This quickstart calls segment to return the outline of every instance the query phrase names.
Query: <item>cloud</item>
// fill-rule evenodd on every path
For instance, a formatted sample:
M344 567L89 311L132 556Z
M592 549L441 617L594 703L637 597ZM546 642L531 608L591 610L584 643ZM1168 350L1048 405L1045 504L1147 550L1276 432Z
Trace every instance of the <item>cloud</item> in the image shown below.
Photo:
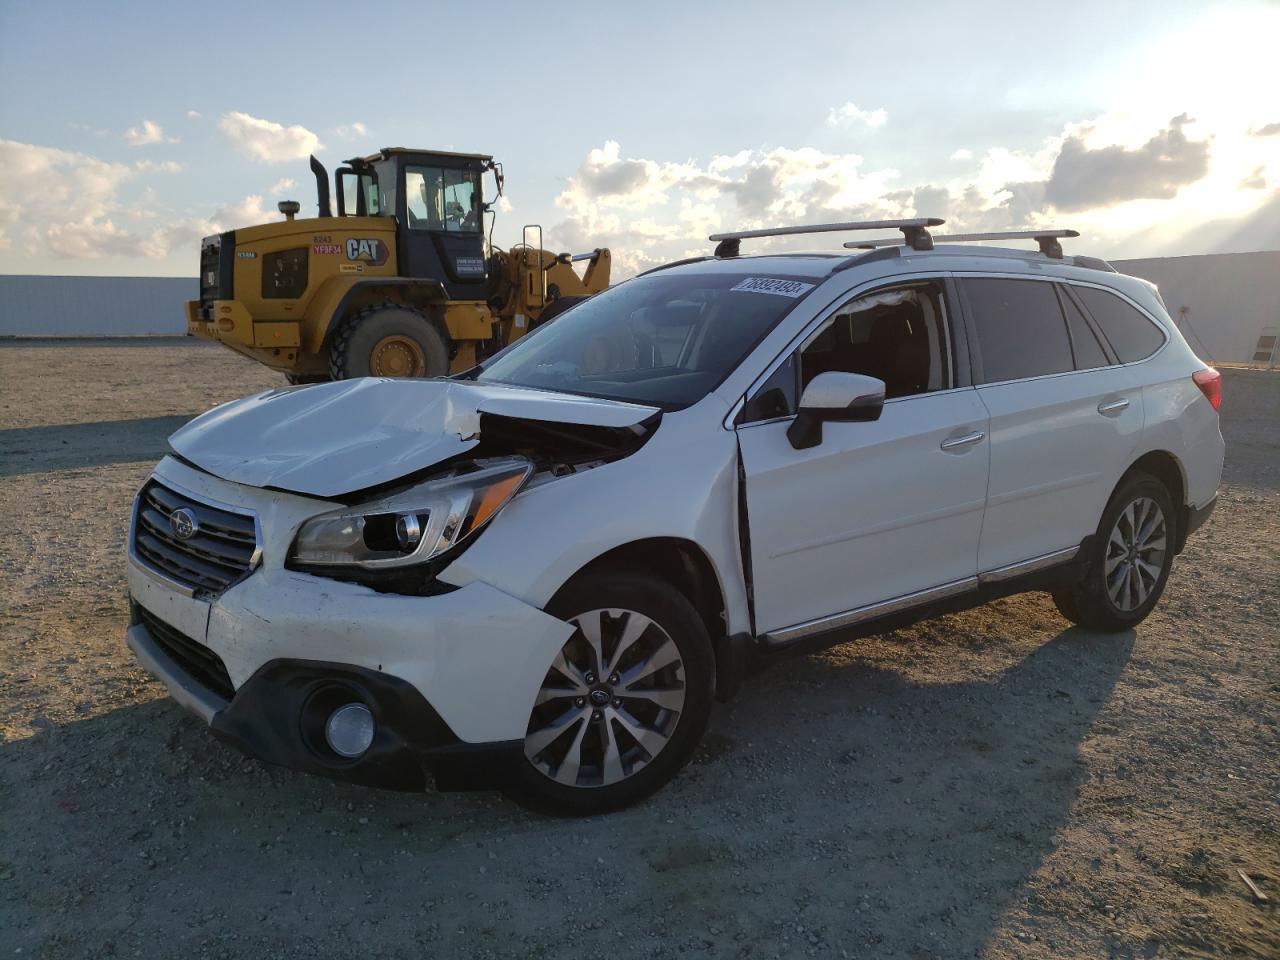
M194 250L200 238L223 229L271 219L257 196L220 208L212 218L179 216L155 204L155 192L148 188L126 202L120 195L123 188L154 174L175 173L183 169L179 163L144 160L129 164L106 161L84 153L0 139L0 166L11 175L0 179L0 249L31 262L54 259L83 261L117 258L160 259L177 250Z
M286 177L279 180L269 188L268 194L276 195L283 194L294 189L298 185L295 179Z
M1280 183L1280 136L1261 133L1274 105L1269 100L1244 109L1231 100L1219 112L1190 112L1113 111L1064 125L1027 147L955 148L948 155L965 162L960 168L945 165L907 181L882 159L803 146L747 148L686 160L629 155L614 139L588 151L555 200L565 218L548 229L549 243L561 250L611 246L618 278L654 264L709 251L708 233L766 226L930 215L946 218L945 232L974 232L1071 226L1082 231L1081 249L1104 257L1195 253L1215 248L1213 238L1199 228L1210 223L1257 223L1251 216ZM752 241L753 251L830 248L830 238L803 236Z
M1209 171L1209 140L1189 140L1181 128L1193 121L1183 113L1135 150L1117 144L1091 149L1086 145L1087 130L1065 138L1045 188L1045 201L1060 211L1073 211L1139 199L1170 199L1183 187L1199 180Z
M182 171L185 167L182 163L174 161L166 161L158 162L147 160L142 160L134 163L133 168L138 171L145 172L168 173L177 173Z
M874 129L884 126L888 118L887 110L881 108L870 110L863 110L850 100L840 106L829 108L826 120L827 126L845 128L862 127Z
M706 235L723 226L751 227L767 222L800 222L824 219L856 219L902 208L901 202L891 207L879 200L898 173L894 170L862 171L863 158L856 154L832 154L810 147L746 150L714 156L708 161L665 162L624 156L618 143L611 140L588 153L555 202L568 213L566 219L548 230L548 238L561 249L578 250L608 245L615 250L615 267L622 277L668 258L663 251L705 242Z
M1251 126L1248 132L1251 136L1260 137L1267 137L1280 135L1280 121L1269 123L1256 129Z
M1240 189L1265 189L1267 186L1267 180L1265 174L1266 167L1262 166L1258 166L1239 183Z
M259 224L272 219L274 211L269 211L263 207L263 195L254 194L246 197L241 201L225 205L217 209L210 220L217 231L221 231Z
M365 124L356 120L355 122L338 126L333 131L336 136L342 139L359 139L368 137L368 130Z
M160 125L150 120L144 119L140 126L128 128L123 135L128 144L135 147L161 143L179 143L179 138L167 136Z
M106 162L80 153L0 139L0 165L9 175L0 179L0 248L9 248L19 232L26 244L39 243L42 226L52 222L91 223L105 220L115 209L115 198L118 188L136 173L128 164Z
M231 112L224 115L219 123L219 128L243 153L253 159L268 163L274 163L305 158L323 147L317 135L303 126L297 125L287 126L241 112Z
M949 192L945 187L927 185L916 188L912 193L911 204L916 217L940 217L945 218L950 214L951 200Z
M193 120L197 120L202 119L203 115L199 111L193 110L188 110L186 113L186 118Z

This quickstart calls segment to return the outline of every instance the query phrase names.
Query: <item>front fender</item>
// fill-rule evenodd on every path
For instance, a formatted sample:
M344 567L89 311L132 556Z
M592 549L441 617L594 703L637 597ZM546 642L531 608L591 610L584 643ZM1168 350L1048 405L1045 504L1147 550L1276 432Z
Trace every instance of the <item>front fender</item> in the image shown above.
M749 632L750 626L739 539L737 446L735 434L720 425L727 410L714 395L690 410L666 415L652 439L630 456L576 474L533 485L514 499L466 551L439 575L444 582L460 586L475 581L484 582L535 607L543 608L576 571L610 551L644 539L669 538L691 541L704 551L720 584L726 607L728 633Z

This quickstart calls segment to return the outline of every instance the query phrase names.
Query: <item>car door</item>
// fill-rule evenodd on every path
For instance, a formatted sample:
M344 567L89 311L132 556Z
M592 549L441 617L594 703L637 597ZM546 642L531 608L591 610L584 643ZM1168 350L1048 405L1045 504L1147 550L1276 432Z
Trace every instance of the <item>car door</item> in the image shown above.
M756 633L782 644L816 631L874 616L873 606L909 597L907 604L971 588L987 484L987 414L965 374L968 364L954 364L957 349L954 302L943 279L932 279L858 295L816 323L798 349L788 354L748 398L737 429L745 491L746 523ZM828 369L868 374L886 381L886 403L877 422L824 423L822 441L812 448L796 450L786 436L804 383ZM917 298L914 304L891 303L903 290ZM895 343L894 330L911 332Z
M967 307L977 392L990 416L990 482L978 556L980 574L1065 559L1096 527L1111 491L1130 460L1143 426L1141 393L1131 373L1118 366L1072 297L1048 278L968 276L958 280Z

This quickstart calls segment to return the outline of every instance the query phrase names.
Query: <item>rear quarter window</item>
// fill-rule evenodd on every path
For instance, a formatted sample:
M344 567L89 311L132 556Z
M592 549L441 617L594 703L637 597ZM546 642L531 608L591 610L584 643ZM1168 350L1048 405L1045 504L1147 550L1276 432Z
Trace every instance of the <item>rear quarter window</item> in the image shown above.
M1117 295L1101 289L1077 286L1073 288L1104 334L1122 363L1132 362L1145 359L1155 353L1165 341L1165 334L1155 323Z
M984 382L990 383L1028 378L1072 371L1075 366L1065 321L1053 283L1033 280L991 278L968 278L962 281L976 330Z
M1107 366L1109 362L1104 350L1078 306L1064 290L1062 301L1062 305L1066 315L1071 335L1077 369L1084 370Z

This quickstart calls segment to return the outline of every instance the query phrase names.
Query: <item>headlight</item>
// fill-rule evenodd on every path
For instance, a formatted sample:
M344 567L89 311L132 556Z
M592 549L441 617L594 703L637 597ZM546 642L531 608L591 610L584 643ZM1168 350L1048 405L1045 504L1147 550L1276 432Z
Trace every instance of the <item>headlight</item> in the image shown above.
M356 567L370 570L403 567L426 562L459 545L479 531L513 497L533 471L531 462L518 458L477 462L473 468L442 476L387 498L313 517L300 527L290 551L290 565L301 567L331 566Z

